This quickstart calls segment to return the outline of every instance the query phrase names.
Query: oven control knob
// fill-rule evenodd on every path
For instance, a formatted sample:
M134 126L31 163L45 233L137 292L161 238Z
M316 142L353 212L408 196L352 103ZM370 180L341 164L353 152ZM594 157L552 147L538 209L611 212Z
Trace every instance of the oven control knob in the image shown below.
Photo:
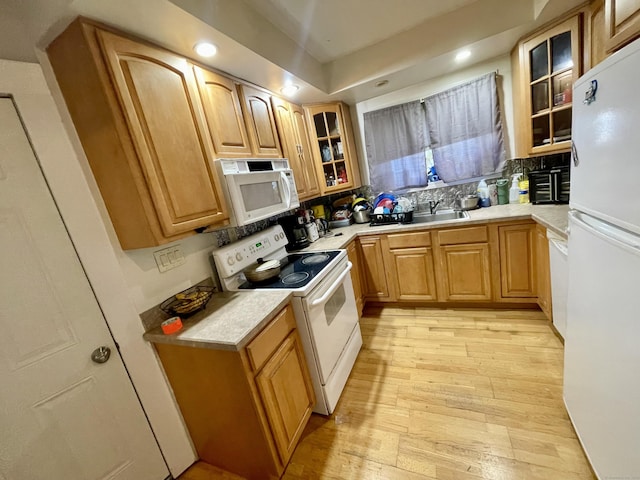
M231 267L235 262L235 261L233 257L232 256L228 256L227 261L227 262Z
M284 239L285 234L282 232L279 234L279 238L281 239Z
M239 252L237 253L236 253L235 257L238 262L240 262L243 258L240 252Z
M279 238L279 235L277 234L275 235L274 236L274 241L277 242Z

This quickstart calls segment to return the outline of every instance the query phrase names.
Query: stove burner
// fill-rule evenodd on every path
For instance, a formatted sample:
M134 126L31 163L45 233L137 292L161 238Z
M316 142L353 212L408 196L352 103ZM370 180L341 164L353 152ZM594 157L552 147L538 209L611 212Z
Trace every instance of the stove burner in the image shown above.
M306 265L310 265L322 263L328 260L329 259L329 255L324 253L320 253L318 254L314 254L310 256L306 257L301 260L302 263Z
M292 285L297 284L306 280L310 275L308 272L294 272L282 278L282 283L286 285Z

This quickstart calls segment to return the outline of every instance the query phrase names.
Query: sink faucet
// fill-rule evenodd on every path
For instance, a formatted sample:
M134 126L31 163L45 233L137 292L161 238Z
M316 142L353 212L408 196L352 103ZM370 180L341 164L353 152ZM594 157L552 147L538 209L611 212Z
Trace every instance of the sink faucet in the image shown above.
M459 190L455 192L453 207L454 210L461 211L462 209L461 199L462 195L461 190L460 192Z
M436 201L429 201L428 206L429 204L430 214L435 214L438 206L440 202L440 200Z

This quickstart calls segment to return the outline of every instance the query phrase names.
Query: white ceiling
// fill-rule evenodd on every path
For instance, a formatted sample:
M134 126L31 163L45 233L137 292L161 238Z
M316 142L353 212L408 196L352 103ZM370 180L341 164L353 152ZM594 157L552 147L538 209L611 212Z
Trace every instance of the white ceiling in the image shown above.
M143 0L0 0L0 58L23 61L37 61L36 51L41 50L79 14L101 21L157 43L184 55L195 57L191 47L201 39L210 39L219 46L219 55L204 63L277 92L286 81L302 86L296 99L301 102L322 101L338 98L353 103L377 96L508 53L519 38L528 32L580 4L581 0ZM453 59L457 51L468 47L474 54L465 64L457 64ZM384 87L374 86L382 79L390 82Z
M244 0L253 8L300 45L312 56L322 64L382 41L431 19L479 0L371 0L355 1L333 0Z

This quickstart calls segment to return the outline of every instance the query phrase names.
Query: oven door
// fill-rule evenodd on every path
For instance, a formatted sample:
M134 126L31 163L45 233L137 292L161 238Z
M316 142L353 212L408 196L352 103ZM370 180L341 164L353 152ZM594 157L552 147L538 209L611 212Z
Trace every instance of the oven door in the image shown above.
M311 339L316 355L316 359L323 385L327 383L358 322L358 316L350 273L353 264L344 259L310 294L301 298L308 322Z
M231 203L234 213L236 225L240 226L260 220L265 219L298 207L299 203L292 171L287 169L279 171L267 171L244 173L224 174Z

